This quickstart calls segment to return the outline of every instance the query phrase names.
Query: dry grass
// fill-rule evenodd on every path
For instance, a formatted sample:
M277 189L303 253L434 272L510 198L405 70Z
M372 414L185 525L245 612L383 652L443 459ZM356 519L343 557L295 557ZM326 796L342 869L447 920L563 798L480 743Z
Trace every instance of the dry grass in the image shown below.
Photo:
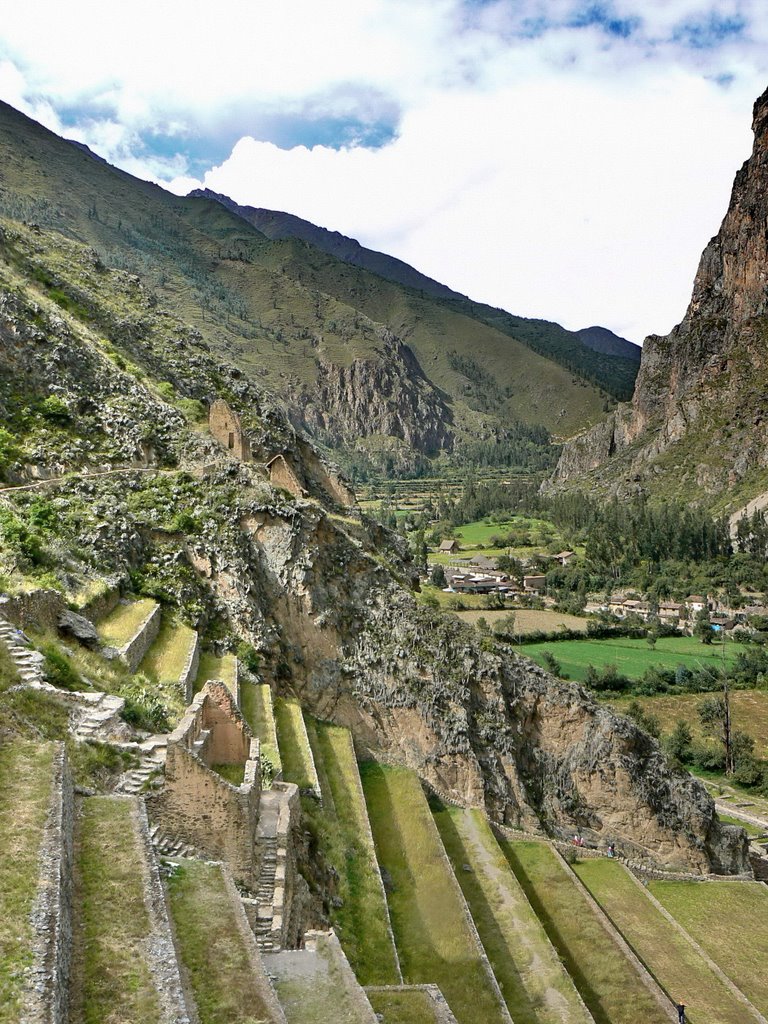
M515 621L515 632L523 636L538 631L550 632L562 628L581 631L586 633L588 619L568 614L544 609L540 610L532 609L514 609ZM511 609L499 610L488 610L476 609L474 610L458 611L454 614L464 621L474 625L483 616L491 627L497 619L503 618L510 614ZM525 653L524 647L521 653Z
M158 682L178 684L191 652L195 639L195 631L184 624L166 620L153 644L141 664L139 670Z
M681 882L654 881L648 884L651 892L680 923L763 1014L768 1014L768 974L765 969L768 958L768 890L763 883L714 882L705 884Z
M230 653L222 656L217 656L211 651L203 651L200 657L198 671L194 686L195 693L199 692L207 680L221 680L233 691L235 686L237 677L237 659L235 655Z
M30 914L37 890L40 846L51 797L53 745L18 740L0 745L0 1024L15 1024L19 1018L23 985L23 972L32 963Z
M155 601L146 598L124 604L118 604L116 608L98 624L98 630L102 639L106 644L119 648L133 638L141 625L156 605Z
M187 863L177 869L169 880L170 905L182 961L187 970L199 1012L200 1024L254 1024L272 1019L262 989L253 975L246 945L238 928L234 911L221 870L217 865L194 861Z
M443 858L440 839L417 776L409 770L382 766L371 762L361 764L361 773L379 861L391 880L388 895L392 923L404 978L409 983L437 983L460 1024L493 1024L503 1019L487 972L482 963L464 915L464 907L450 869Z
M106 797L93 797L84 801L77 829L76 844L75 897L78 912L75 920L71 1019L86 1024L122 1024L126 1022L153 1024L161 1019L160 1005L148 962L146 945L151 924L144 899L144 867L133 801Z
M597 1024L666 1024L668 1018L645 987L636 971L607 933L574 880L545 843L529 842L505 842L501 845L531 904Z
M740 1024L744 1019L744 1008L689 943L659 911L635 883L621 864L594 858L575 865L576 872L653 976L673 1001L681 1000L686 1003L692 1024Z
M381 1015L381 1024L439 1024L433 1002L427 993L416 989L400 991L366 991L374 1012Z

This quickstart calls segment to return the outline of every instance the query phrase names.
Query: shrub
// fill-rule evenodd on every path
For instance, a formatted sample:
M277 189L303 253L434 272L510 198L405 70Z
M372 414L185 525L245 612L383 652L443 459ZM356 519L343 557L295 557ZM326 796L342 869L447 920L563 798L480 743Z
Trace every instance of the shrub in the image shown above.
M40 412L44 419L51 423L59 425L64 425L70 422L71 418L70 412L67 404L62 398L57 395L50 395L41 403Z
M83 682L79 674L65 655L53 645L49 644L43 647L42 652L45 657L43 669L47 681L57 688L69 691L75 691L83 687Z
M241 642L237 648L237 657L241 664L250 672L255 674L258 673L261 661L260 656L253 646L245 642Z
M120 694L125 700L125 704L122 714L123 719L135 728L150 732L166 732L169 727L166 709L162 702L150 688L149 681L144 677L139 675L129 683L120 688Z

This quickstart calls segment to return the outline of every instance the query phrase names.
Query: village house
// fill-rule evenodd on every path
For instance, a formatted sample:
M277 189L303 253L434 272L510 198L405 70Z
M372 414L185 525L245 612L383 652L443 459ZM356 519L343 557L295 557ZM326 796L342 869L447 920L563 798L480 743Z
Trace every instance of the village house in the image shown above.
M552 560L558 561L564 568L571 563L576 556L573 551L562 551L551 556Z
M709 598L701 595L689 595L685 600L685 604L688 608L690 615L694 615L704 610L710 610L710 603Z
M458 541L454 539L446 539L441 542L438 549L439 553L447 553L452 554L457 553L460 549Z
M676 625L679 623L682 609L682 605L675 602L660 602L658 614L660 620L664 623L672 625Z
M531 593L540 593L544 591L546 583L546 576L542 574L532 574L523 576L523 587L526 592Z

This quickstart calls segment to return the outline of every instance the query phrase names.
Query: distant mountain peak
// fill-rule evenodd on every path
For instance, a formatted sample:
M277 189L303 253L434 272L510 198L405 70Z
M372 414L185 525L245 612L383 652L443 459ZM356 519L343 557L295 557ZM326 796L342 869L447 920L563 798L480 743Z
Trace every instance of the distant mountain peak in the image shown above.
M599 326L591 326L574 332L587 347L599 353L627 358L639 363L641 358L641 347L606 328Z

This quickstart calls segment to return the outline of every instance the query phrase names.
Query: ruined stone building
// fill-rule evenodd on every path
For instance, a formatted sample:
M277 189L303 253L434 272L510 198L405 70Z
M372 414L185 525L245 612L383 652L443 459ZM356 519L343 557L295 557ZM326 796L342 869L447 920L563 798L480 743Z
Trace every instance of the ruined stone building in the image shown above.
M212 436L234 457L241 461L250 461L251 457L250 444L244 433L239 415L233 411L225 400L218 398L210 405L209 416L209 428Z

